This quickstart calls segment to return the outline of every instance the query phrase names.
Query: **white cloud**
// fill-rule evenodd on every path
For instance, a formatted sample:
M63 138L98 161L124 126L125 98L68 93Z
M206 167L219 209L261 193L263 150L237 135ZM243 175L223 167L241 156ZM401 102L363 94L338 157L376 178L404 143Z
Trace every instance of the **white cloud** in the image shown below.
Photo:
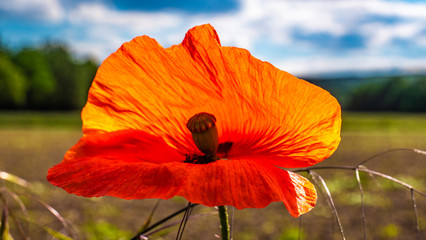
M104 5L97 3L90 3L86 4L80 4L76 8L69 12L68 18L71 23L80 24L92 24L95 26L103 25L104 26L119 27L127 30L131 32L139 32L139 34L145 32L152 32L164 28L169 28L178 26L182 20L182 16L176 14L162 13L139 12L133 11L118 11L113 9L109 9Z
M370 47L380 47L390 43L393 40L397 39L401 39L412 40L413 42L417 42L416 38L422 31L426 30L424 23L416 22L405 22L391 25L380 23L367 24L363 27L361 31L368 40Z
M422 58L411 58L399 56L363 56L358 55L354 56L350 56L343 59L339 57L327 57L295 58L285 60L276 64L277 67L293 74L302 76L305 75L311 75L323 73L357 71L383 71L391 69L403 69L407 71L414 71L425 70L426 56Z
M162 44L178 44L175 38L170 39L170 35L177 32L184 19L182 15L178 14L129 11L120 11L115 9L111 9L99 3L81 3L75 8L70 10L67 15L67 19L71 26L67 33L67 39L72 39L73 43L73 49L82 55L90 55L95 56L99 59L103 59L116 50L123 43L129 41L136 36L145 35L155 38ZM184 34L183 27L181 33Z
M364 37L370 49L388 43L397 38L402 39L411 39L416 42L415 37L424 34L426 27L426 4L419 4L392 2L380 0L358 1L291 1L269 0L248 0L241 2L241 10L237 12L228 14L211 16L202 16L193 21L189 17L188 22L194 22L198 24L202 22L211 22L222 35L223 42L247 48L253 48L256 42L267 40L274 44L280 45L293 46L300 44L292 35L296 31L306 34L324 33L337 37L349 34L358 34ZM389 17L400 18L402 22L395 25L382 23L378 20L374 21L374 17Z
M192 15L175 12L150 12L122 11L106 7L98 3L83 3L68 11L66 18L71 26L67 36L73 45L81 54L88 51L102 59L118 48L123 42L128 41L139 35L148 35L156 39L165 47L180 43L186 31L193 26L210 22L218 31L222 44L246 48L252 52L258 52L256 48L260 43L264 49L270 45L285 53L284 49L301 49L310 53L303 57L279 56L267 57L272 63L285 69L300 73L337 71L348 70L363 70L399 67L426 67L421 61L398 56L383 56L383 49L393 47L393 39L403 39L424 47L426 42L426 3L418 3L396 2L381 0L357 1L292 1L270 0L241 0L241 7L237 10L231 12L211 14L196 14ZM324 33L336 38L350 34L355 34L363 37L366 45L361 49L344 54L333 53L331 58L320 46L313 44L309 45L305 41L315 41L310 39L298 40L294 35L295 31L305 34ZM394 24L387 23L377 17L396 19ZM340 49L328 49L332 52Z
M375 0L370 2L364 6L366 11L383 16L397 16L402 18L411 19L421 19L426 20L426 3L422 2L413 3L401 1L402 2L392 1L379 0ZM351 2L351 4L356 4L355 2ZM362 1L358 1L358 3L362 3Z
M13 0L11 1L0 1L0 10L1 10L23 17L27 17L33 19L50 21L57 22L61 20L63 15L64 15L64 11L59 1L60 0Z
M203 18L205 22L212 22L216 28L221 30L225 29L224 34L229 35L226 40L236 43L241 43L245 47L253 47L254 41L265 38L277 44L291 44L295 42L291 37L291 32L297 29L306 33L315 33L326 32L335 35L341 35L345 33L345 26L343 22L338 19L339 15L329 13L337 6L324 4L320 2L288 1L268 0L269 1L253 0L241 1L241 11L234 13ZM246 43L252 43L250 46Z
M120 47L123 43L129 41L129 39L118 34L111 34L110 28L103 26L99 26L93 29L87 30L83 33L79 32L72 32L67 33L67 38L70 39L79 34L84 34L85 38L78 41L74 41L71 46L72 50L80 55L87 56L97 59L103 59Z

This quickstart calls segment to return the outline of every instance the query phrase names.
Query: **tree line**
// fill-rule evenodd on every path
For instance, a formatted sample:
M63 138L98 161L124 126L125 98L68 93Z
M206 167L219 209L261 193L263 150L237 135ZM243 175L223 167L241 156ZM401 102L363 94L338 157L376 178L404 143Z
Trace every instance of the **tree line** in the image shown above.
M88 89L96 73L98 64L94 61L88 58L82 59L78 59L74 57L66 46L62 44L46 44L40 47L25 47L16 51L0 46L0 109L7 110L66 110L79 109L83 107L87 98Z
M338 77L334 77L331 75L327 77L307 77L306 80L327 90L339 101L343 110L352 111L366 111L411 112L426 112L426 75L392 75L384 73L379 73L375 75L370 73L359 73L358 76ZM364 74L369 76L359 76Z
M426 112L426 76L418 76L414 77L402 76L391 77L382 82L368 82L359 86L354 88L349 97L348 105L346 107L347 110L360 111L393 111L416 112Z
M98 64L89 58L75 58L69 49L64 44L46 44L40 47L27 47L14 51L0 45L0 110L38 110L42 111L73 110L81 109L86 102L88 90L97 70ZM327 79L318 79L310 81L328 90L339 100L344 110L359 111L393 111L426 112L426 75L422 76L412 76L380 77L380 81L373 77L367 77L360 79L347 79L343 78L338 81Z

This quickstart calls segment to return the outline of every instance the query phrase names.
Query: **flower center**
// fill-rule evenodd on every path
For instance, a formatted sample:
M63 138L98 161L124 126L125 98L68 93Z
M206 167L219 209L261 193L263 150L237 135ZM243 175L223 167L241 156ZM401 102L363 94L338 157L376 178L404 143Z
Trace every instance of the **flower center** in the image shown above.
M190 130L195 144L200 151L206 155L190 154L185 154L186 158L184 161L185 163L202 164L207 164L215 161L221 158L226 159L228 152L232 147L233 143L228 141L219 144L218 132L216 125L216 119L214 115L209 113L202 112L195 115L189 119L186 126ZM219 158L218 153L220 156Z
M212 162L219 159L217 152L219 144L218 132L216 125L216 119L214 115L208 113L202 112L195 115L189 119L186 126L191 132L193 140L195 144L200 151L206 155L204 156L197 156L197 158L203 160L201 161L205 163Z

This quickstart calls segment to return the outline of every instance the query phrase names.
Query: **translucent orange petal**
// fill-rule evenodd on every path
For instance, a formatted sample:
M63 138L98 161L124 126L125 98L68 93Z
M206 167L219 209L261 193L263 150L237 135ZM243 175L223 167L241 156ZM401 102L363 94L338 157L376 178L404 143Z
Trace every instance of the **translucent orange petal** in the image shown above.
M75 194L87 197L97 197L107 195L127 199L159 198L167 199L177 195L185 197L188 201L208 206L231 205L237 208L262 208L275 201L282 201L293 216L298 216L308 211L315 205L316 197L315 189L309 181L299 175L274 167L247 160L230 161L226 160L221 160L208 164L194 164L177 162L184 157L170 147L160 138L139 131L126 130L101 134L89 134L84 137L67 153L63 162L50 169L48 173L48 180L53 184Z
M196 151L185 125L189 118L199 112L208 112L216 116L220 139L222 142L229 141L234 143L228 158L257 160L285 167L300 167L312 165L330 156L340 142L340 107L336 99L324 90L255 58L247 50L231 47L221 47L216 31L209 25L202 25L189 30L181 44L165 49L154 40L146 36L138 37L127 43L105 60L99 69L89 93L89 99L82 113L83 129L86 134L92 131L104 131L108 132L125 129L140 129L156 136L160 136L182 153L192 153Z
M207 206L213 206L230 205L239 209L246 208L264 208L272 202L282 201L285 205L292 216L296 217L311 210L315 206L316 200L316 192L314 186L305 178L299 175L271 166L260 164L254 161L246 160L231 161L225 160L220 160L206 165L196 164L191 164L190 166L178 165L185 174L184 184L176 195L185 197L189 201L195 203L200 203Z
M97 197L107 195L128 199L135 198L170 198L175 196L180 184L174 178L168 167L161 164L177 161L181 161L185 158L174 149L167 145L163 139L138 130L122 130L109 133L93 134L87 134L72 148L66 154L63 162L49 169L47 178L49 182L71 193L87 197Z

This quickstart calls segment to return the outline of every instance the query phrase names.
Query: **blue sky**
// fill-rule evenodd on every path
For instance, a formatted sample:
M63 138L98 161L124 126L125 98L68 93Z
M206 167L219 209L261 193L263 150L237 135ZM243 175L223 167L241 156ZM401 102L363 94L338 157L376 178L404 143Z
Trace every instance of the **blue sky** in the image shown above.
M58 41L65 42L80 56L93 56L100 62L123 43L139 35L147 35L155 38L165 47L180 43L188 29L196 25L210 23L215 27L221 39L222 45L246 48L257 58L267 61L284 70L297 75L310 75L333 72L401 70L411 72L426 71L426 1L414 0L234 0L181 0L177 1L167 0L134 1L128 0L0 0L0 39L3 44L14 47L31 44L38 44L48 41Z

